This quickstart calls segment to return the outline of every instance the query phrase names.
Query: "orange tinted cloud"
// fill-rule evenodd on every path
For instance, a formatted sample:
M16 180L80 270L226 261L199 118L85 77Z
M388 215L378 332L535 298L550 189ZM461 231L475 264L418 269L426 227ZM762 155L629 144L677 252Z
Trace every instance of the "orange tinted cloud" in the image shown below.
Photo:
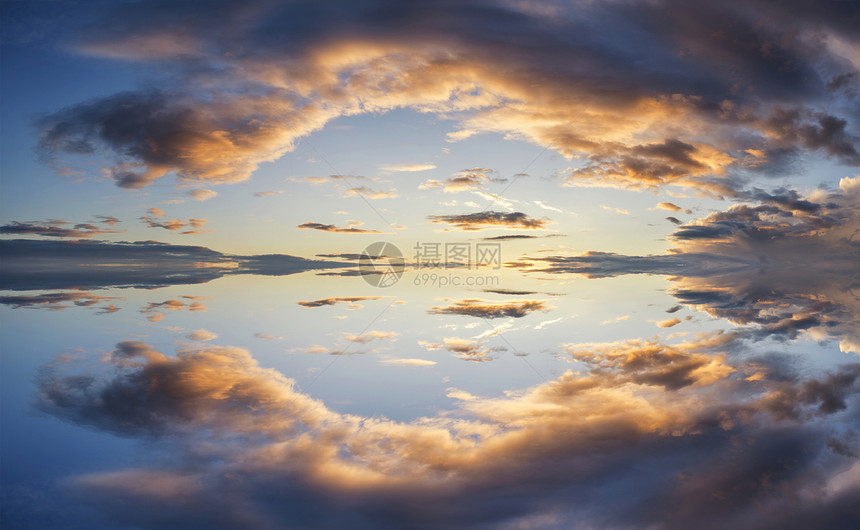
M442 315L462 315L490 319L507 317L520 318L533 311L548 311L552 307L545 305L545 301L536 300L510 301L498 303L475 299L466 299L453 302L450 306L438 307L431 307L427 313Z
M815 376L784 377L792 363L763 365L729 361L704 342L668 346L654 341L570 346L568 352L587 366L587 373L566 372L545 383L491 398L461 389L447 389L458 409L407 422L338 413L298 390L294 381L274 370L261 367L245 349L211 346L180 349L176 356L168 356L139 341L125 341L107 356L108 367L53 365L39 373L40 409L64 420L118 435L140 437L153 443L198 442L174 445L176 464L96 472L73 480L80 493L99 503L122 500L123 510L143 505L142 514L167 503L158 520L173 520L174 495L183 499L182 522L198 513L226 517L265 515L287 528L294 523L294 510L275 510L301 489L322 505L314 516L323 521L345 506L370 506L409 499L419 506L431 505L421 519L448 526L451 508L475 510L475 503L489 495L506 499L510 509L501 515L494 508L483 520L503 521L515 514L543 513L552 505L570 528L585 520L580 511L566 512L572 491L587 490L616 479L644 485L658 473L659 486L646 500L625 498L591 508L619 522L635 519L664 520L666 509L648 510L655 502L718 507L725 499L714 490L733 496L733 507L765 522L772 512L759 510L760 503L816 503L799 494L813 476L837 477L856 456L844 457L826 444L832 433L816 417L847 427L845 411L860 382L860 363ZM406 517L373 511L376 525L415 520L414 507ZM658 465L646 473L631 473L625 463L655 460ZM245 502L211 504L212 494L223 491ZM766 447L751 461L737 457L752 447ZM789 476L773 473L784 468L788 455L795 455ZM823 466L816 456L823 450L835 463ZM201 433L205 433L207 451L199 452ZM452 340L438 347L468 347ZM775 488L760 488L762 481L776 481ZM732 489L748 483L754 485L736 494ZM348 509L333 516L332 521L352 512ZM105 371L92 378L92 369ZM677 457L693 451L691 459ZM684 528L689 519L672 527ZM798 435L804 443L790 443Z

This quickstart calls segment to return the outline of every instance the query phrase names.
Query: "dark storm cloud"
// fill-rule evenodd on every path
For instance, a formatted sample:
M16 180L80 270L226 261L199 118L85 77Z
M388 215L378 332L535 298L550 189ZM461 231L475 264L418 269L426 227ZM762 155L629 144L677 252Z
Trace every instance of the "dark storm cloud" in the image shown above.
M850 134L846 129L848 122L844 119L821 113L811 115L801 109L789 109L777 108L764 121L763 125L765 129L778 137L780 142L787 146L801 146L812 151L821 150L847 165L860 166L860 154L857 147L857 137Z
M495 228L541 229L550 222L545 219L532 218L521 212L513 212L509 213L489 211L469 214L447 215L432 215L427 218L432 223L446 223L464 231L474 231Z
M3 257L3 266L0 272L0 288L17 290L122 287L150 288L171 285L203 283L228 274L286 275L312 270L343 267L349 264L322 260L312 260L286 255L240 256L225 254L204 247L177 245L148 241L140 242L68 241L16 240L0 240L0 253Z
M490 399L449 387L448 396L459 404L457 410L410 422L340 414L297 390L294 382L276 371L261 367L245 349L212 346L187 348L170 357L139 341L124 341L105 358L108 363L52 364L39 371L39 409L68 422L173 449L173 458L153 466L94 472L68 480L79 501L94 504L118 522L141 528L276 528L304 526L391 528L454 527L458 528L515 527L613 528L649 525L669 530L827 526L837 528L856 519L856 497L860 487L850 475L860 465L854 452L841 450L857 427L859 364L847 364L829 372L773 378L761 361L731 364L703 343L632 342L572 348L589 373L567 372L536 387ZM453 343L426 345L431 349L458 349Z

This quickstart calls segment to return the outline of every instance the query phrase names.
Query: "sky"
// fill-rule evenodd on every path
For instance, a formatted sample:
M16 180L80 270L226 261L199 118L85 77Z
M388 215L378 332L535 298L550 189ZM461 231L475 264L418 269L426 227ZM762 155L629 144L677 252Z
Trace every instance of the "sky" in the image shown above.
M153 1L103 2L1 0L0 10L0 527L17 529L314 528L598 529L857 528L860 522L860 4L854 0L770 2L638 1Z

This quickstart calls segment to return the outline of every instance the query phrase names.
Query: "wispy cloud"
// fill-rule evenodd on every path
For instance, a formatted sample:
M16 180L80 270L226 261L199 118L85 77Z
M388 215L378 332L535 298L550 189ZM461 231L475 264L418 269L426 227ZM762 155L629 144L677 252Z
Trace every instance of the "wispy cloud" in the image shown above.
M208 189L202 188L197 188L187 192L187 195L194 199L198 201L205 201L215 197L219 194L216 191Z
M489 319L508 317L521 318L534 311L548 311L552 307L545 305L545 301L533 300L499 302L501 303L490 302L478 299L466 299L457 301L447 306L429 308L427 313L441 315L457 315L472 316Z
M192 332L188 336L188 338L195 341L208 341L216 339L219 336L215 333L201 328Z
M144 216L140 217L141 222L151 228L161 228L172 231L177 231L187 228L189 229L179 232L183 235L192 235L204 233L203 227L209 221L206 219L197 219L191 218L184 221L177 219L165 219L166 214L160 208L149 208Z
M383 233L379 231L362 229L354 225L360 225L363 223L356 223L352 226L340 227L330 224L326 224L311 222L303 223L297 227L301 229L311 229L328 232L339 233L351 233L355 234L360 233Z
M465 231L473 231L494 228L521 229L542 229L550 222L545 219L535 219L521 212L505 213L501 212L487 211L477 213L453 215L432 215L427 218L432 223L445 223Z
M351 188L344 191L344 196L348 197L357 196L362 196L369 199L375 199L394 198L398 197L397 193L393 191L389 191L387 192L374 190L367 186L361 186L359 187Z
M16 295L0 296L0 303L16 309L21 308L35 308L56 311L76 307L98 308L97 304L120 299L116 297L109 297L81 291L50 293L35 295ZM99 307L113 313L119 309L112 304Z
M442 189L445 193L457 193L465 191L473 191L483 189L485 185L491 182L502 182L505 180L490 176L494 173L492 169L482 168L473 168L458 172L452 177L442 181L433 179L426 181L418 186L419 190L438 188Z
M381 296L355 296L353 297L334 297L321 299L310 301L299 301L298 304L303 306L312 308L316 307L329 306L335 305L341 303L345 303L351 308L359 308L363 307L359 302L370 300L376 300L382 298Z
M490 348L483 341L451 337L448 338L443 338L443 342L435 342L419 340L418 344L431 351L440 350L445 350L454 353L461 359L476 362L485 362L493 359L492 354L499 351L504 351L507 349L503 347Z
M391 172L417 172L430 170L436 168L437 166L430 164L405 164L401 165L384 165L379 167L380 171Z
M377 340L386 339L393 341L397 337L398 333L394 332L385 332L372 330L370 331L366 331L360 334L345 333L344 337L347 341L364 344Z
M18 222L14 221L0 227L0 234L21 235L35 235L60 238L87 238L97 235L121 233L126 230L115 230L90 223L78 223L74 224L63 220L52 219L46 221ZM112 227L118 220L111 217L104 217L101 222Z
M436 361L429 360L416 358L398 358L394 359L380 359L379 364L394 366L432 366L437 364Z

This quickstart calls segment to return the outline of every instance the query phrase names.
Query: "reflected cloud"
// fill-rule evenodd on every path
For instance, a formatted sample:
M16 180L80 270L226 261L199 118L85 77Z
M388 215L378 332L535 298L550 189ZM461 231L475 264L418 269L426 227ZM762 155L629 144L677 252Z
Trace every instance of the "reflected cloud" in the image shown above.
M396 359L383 359L379 361L379 364L394 366L432 366L438 364L434 361L414 358L398 358Z
M856 452L846 451L857 423L860 362L817 375L800 374L778 359L764 357L745 361L730 355L711 355L715 342L668 345L653 341L567 346L568 354L588 367L586 374L568 371L547 383L489 398L451 387L447 394L459 408L408 422L338 413L298 390L293 380L274 370L261 367L246 350L230 347L188 347L169 357L140 341L119 342L102 369L84 363L82 373L69 363L47 365L39 374L40 409L63 420L123 437L135 437L171 446L176 458L158 465L80 475L69 480L81 499L99 506L119 521L134 521L138 527L184 527L210 523L216 528L293 526L309 519L326 526L346 519L373 527L405 527L412 521L477 528L551 516L552 526L608 528L643 524L678 530L694 524L712 530L743 524L752 529L814 521L839 528L854 520L860 482L844 473L858 467ZM594 492L631 490L639 494L603 496ZM392 360L386 364L417 365L412 359ZM237 501L212 504L212 495ZM694 506L691 512L669 507ZM467 512L476 518L463 523Z
M343 303L347 304L350 309L356 309L364 307L359 302L370 300L375 300L383 298L382 296L357 296L355 297L333 297L310 301L299 301L298 304L302 306L311 308L336 305L336 304Z
M835 338L843 351L860 353L860 268L860 177L842 178L838 190L816 190L804 195L794 190L779 190L769 193L759 190L752 192L758 204L737 204L681 227L670 237L680 245L667 255L627 256L592 251L578 256L546 256L526 258L506 265L527 271L554 274L581 274L591 278L611 277L626 274L657 274L669 276L673 284L669 291L680 303L745 328L737 332L751 340L794 340L804 333L815 339ZM671 319L658 324L678 323Z
M163 320L166 314L165 311L179 311L185 309L191 312L200 311L207 311L208 309L204 304L198 301L193 301L197 297L191 296L183 296L183 298L193 300L189 302L184 302L179 300L173 299L161 302L149 302L140 312L146 315L147 319L152 322L159 322ZM204 330L197 330L206 333L211 333ZM210 340L200 338L192 340ZM203 333L198 336L203 336ZM211 338L216 338L216 335Z
M344 337L347 341L364 344L374 341L374 340L387 339L392 342L396 340L398 333L394 332L387 332L373 330L369 331L366 331L358 335L350 333L346 333Z
M461 359L476 362L483 362L493 360L492 353L495 352L507 351L506 347L497 347L491 348L486 346L486 342L478 340L451 337L443 339L442 343L421 340L417 343L429 351L444 350L454 353Z
M167 244L158 242L52 241L15 239L0 241L0 250L3 256L3 266L0 272L0 288L16 290L123 287L153 288L174 285L204 283L226 275L243 274L256 274L274 276L286 275L321 269L342 268L353 264L320 260L312 260L286 255L269 255L243 256L224 254L205 247Z
M427 313L439 315L461 315L489 319L508 317L521 318L534 311L547 311L553 308L545 305L545 301L534 300L518 301L511 301L499 303L489 302L478 299L463 299L444 307L430 307Z
M97 295L87 292L74 292L49 293L38 295L22 295L0 296L0 303L16 309L23 308L30 308L45 309L54 311L67 309L73 307L88 307L95 308L98 304L112 300L117 300L121 298ZM98 307L103 312L111 313L120 310L112 304Z

